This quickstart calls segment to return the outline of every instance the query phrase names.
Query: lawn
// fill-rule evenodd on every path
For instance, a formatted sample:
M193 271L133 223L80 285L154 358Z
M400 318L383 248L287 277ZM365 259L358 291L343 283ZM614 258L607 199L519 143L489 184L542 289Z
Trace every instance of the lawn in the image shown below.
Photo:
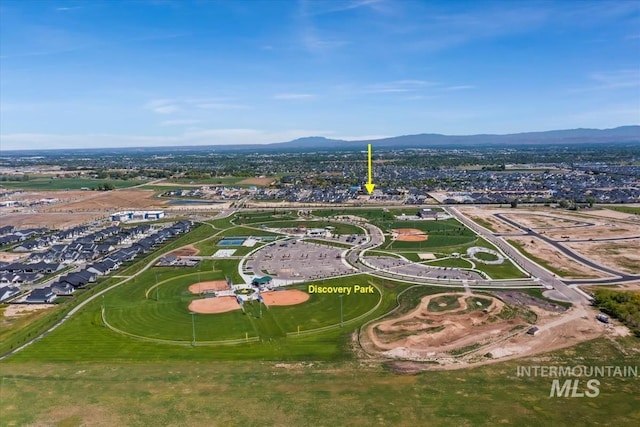
M552 379L545 377L524 377L516 375L518 367L541 365L539 356L460 371L431 371L416 375L396 375L377 363L351 361L302 363L237 361L198 363L165 360L145 363L92 362L88 363L17 362L0 364L2 399L0 403L0 424L5 425L237 425L360 426L383 425L411 426L420 425L458 426L463 425L605 425L630 426L640 424L640 408L637 404L640 387L638 378L601 378L600 396L593 398L549 398ZM601 338L566 350L545 354L545 364L568 366L591 365L637 365L638 359L617 350L616 346L628 347L635 344L628 341L613 342ZM180 349L189 353L199 349Z
M476 235L470 230L456 220L450 219L449 220L433 221L387 221L377 224L382 228L384 232L389 233L396 229L413 228L421 230L428 235L428 239L424 241L411 242L392 240L390 235L387 236L383 248L395 250L413 250L417 251L428 250L437 250L437 248L456 247L473 243L476 239Z
M471 268L472 266L470 262L464 259L455 257L451 257L449 258L439 259L432 261L423 262L421 263L427 266L436 266L458 268Z
M263 225L269 228L296 228L302 226L308 228L306 229L319 228L332 227L332 234L348 235L347 234L353 235L364 234L364 230L356 225L319 220L311 221L270 221L258 222L251 224L254 226L258 226Z
M126 180L79 178L63 178L53 179L50 177L36 177L26 181L4 181L0 182L0 187L13 188L18 188L28 190L79 190L84 187L89 188L96 188L100 185L107 184L113 184L115 188L126 188L143 184L147 181L139 180Z
M640 215L640 207L638 206L606 206L606 209L608 209L625 213L629 214L633 214Z
M224 279L225 275L220 271L185 272L178 276L160 277L158 284L154 285L156 270L136 280L118 287L107 294L102 303L105 307L105 317L109 325L123 332L146 338L188 342L192 340L192 321L188 307L189 303L198 297L187 291L188 286L199 281ZM340 324L340 300L338 295L313 293L307 302L291 306L273 306L268 309L256 301L245 303L246 314L239 310L220 314L195 314L195 321L198 341L217 341L237 339L257 335L264 339L279 337L291 332L306 331ZM342 315L345 322L357 318L375 307L380 298L380 293L373 294L344 295ZM349 277L316 282L320 286L352 286L356 284L367 284L360 278L356 279ZM308 285L300 285L295 287L306 292ZM99 304L93 304L93 309L99 309Z

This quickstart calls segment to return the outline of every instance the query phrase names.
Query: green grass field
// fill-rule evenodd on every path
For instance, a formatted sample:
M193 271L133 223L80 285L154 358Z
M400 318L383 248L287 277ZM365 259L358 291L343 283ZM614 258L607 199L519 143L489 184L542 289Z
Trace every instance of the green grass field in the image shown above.
M639 338L603 338L557 352L465 370L429 371L414 375L397 375L391 363L358 356L354 342L360 327L370 320L413 310L422 296L443 292L442 288L414 285L360 275L315 282L325 286L375 285L382 293L343 296L342 303L344 326L340 327L340 298L335 294L312 294L308 302L291 306L266 308L255 303L246 308L247 315L238 311L214 315L190 315L187 306L194 297L185 290L193 281L229 278L239 284L238 260L226 260L205 260L196 268L151 268L92 302L51 333L0 363L0 425L46 425L69 426L92 425L363 425L585 425L638 425L640 421L640 381L636 378L602 378L598 398L549 398L551 378L517 376L517 367L539 365L640 365ZM37 334L83 299L123 279L103 278L97 286L52 309L0 326L0 349L3 353ZM117 274L132 275L158 254L222 233L198 245L212 246L220 236L241 235L229 218L210 222L216 229L203 225ZM143 337L183 341L183 345L154 342L114 332L104 325L101 310L104 304L109 325ZM189 345L195 324L196 342L259 337L254 341L231 345ZM471 245L492 247L482 239L439 249L439 253L463 252ZM499 266L478 266L502 275L515 266L506 263ZM472 309L482 309L488 300L477 295L468 299ZM458 303L443 297L433 300L447 304L438 310L451 309ZM306 291L308 283L294 286ZM532 295L541 296L540 290L530 290Z
M300 363L264 362L236 362L198 363L174 361L161 361L150 363L79 363L24 362L0 364L0 425L48 425L69 426L92 425L282 425L317 426L351 425L358 426L385 425L404 426L427 425L449 426L494 425L547 425L551 426L594 425L634 426L640 423L640 408L637 404L640 387L638 378L602 378L597 398L549 398L552 379L541 377L517 377L517 367L540 365L540 357L535 357L460 371L433 371L411 376L397 375L378 365L353 361ZM612 342L602 339L544 355L547 364L570 366L582 364L637 365L639 360L623 354L615 347L634 345L627 341Z
M333 227L332 232L335 234L364 234L363 229L355 225L339 223L327 221L318 220L316 221L269 221L252 223L251 225L256 226L263 225L269 228L296 228L300 226L304 226L308 229L315 228Z
M472 266L470 262L464 259L460 258L445 258L443 259L439 259L431 261L422 262L423 265L430 266L452 267L455 268L471 268Z
M215 177L198 179L182 178L175 178L167 179L165 182L180 184L205 185L229 185L246 187L251 186L255 186L259 187L264 185L252 184L239 184L239 183L251 177L236 177L226 176L224 177ZM273 178L274 182L277 178Z
M636 206L606 206L607 209L613 210L625 213L632 214L640 215L640 207Z
M51 179L51 177L34 177L27 181L4 181L0 182L0 187L11 188L16 188L28 190L79 190L84 187L89 188L96 188L100 185L107 184L112 184L117 188L127 188L143 184L147 181L137 180L98 179L86 178L65 178Z
M417 251L428 250L436 250L440 248L454 246L459 246L472 243L477 239L474 233L456 220L450 219L451 220L431 221L386 221L378 225L382 228L384 232L389 233L394 229L413 228L421 230L428 234L428 240L415 242L397 241L392 240L390 235L386 237L386 241L382 248L389 250L413 250Z
M103 301L105 308L105 318L110 326L126 333L145 338L187 342L192 340L192 321L188 307L189 303L198 297L188 292L188 286L199 281L224 279L226 275L219 271L186 272L178 276L160 277L158 284L154 284L156 269L136 280L120 286L107 294ZM299 305L266 307L256 301L245 303L244 312L240 310L218 314L195 314L196 341L219 341L241 339L247 336L265 339L283 337L288 333L311 330L340 324L340 301L338 295L312 293L308 301ZM346 322L370 311L378 302L380 294L344 295L342 319ZM348 278L339 278L317 283L321 286L352 286L361 283L360 279ZM295 287L306 292L308 285L300 285ZM94 309L100 308L94 304Z

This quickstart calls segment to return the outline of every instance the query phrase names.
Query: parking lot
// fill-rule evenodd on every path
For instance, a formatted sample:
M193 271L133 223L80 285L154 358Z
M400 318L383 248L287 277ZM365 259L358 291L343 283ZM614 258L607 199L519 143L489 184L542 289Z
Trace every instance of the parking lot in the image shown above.
M478 273L452 268L429 266L413 263L408 263L405 261L394 257L374 256L367 256L366 261L371 265L380 269L395 273L418 277L457 280L484 280Z
M269 275L280 280L310 280L348 274L357 271L347 266L341 258L342 249L318 244L294 240L287 241L268 245L256 252L252 258L245 263L245 271L252 271L256 276Z

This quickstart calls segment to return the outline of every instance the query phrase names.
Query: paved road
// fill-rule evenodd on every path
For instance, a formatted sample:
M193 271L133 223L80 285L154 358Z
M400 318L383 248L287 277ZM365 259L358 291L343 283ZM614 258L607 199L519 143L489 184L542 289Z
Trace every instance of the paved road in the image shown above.
M364 257L367 251L380 246L386 241L383 233L377 226L367 223L362 223L358 222L357 224L365 229L370 239L363 244L357 245L348 250L346 257L347 261L361 272L369 274L376 277L403 281L413 283L422 284L426 284L434 286L457 287L463 287L465 282L470 285L470 281L464 280L424 277L402 274L375 267L365 261ZM473 282L476 286L480 285L485 287L498 288L529 288L533 286L539 287L537 283L530 281L517 280L511 281L493 281L487 280Z
M584 257L578 253L545 235L536 232L522 225L515 221L505 217L504 214L496 213L494 216L514 227L516 227L524 231L529 235L533 236L549 244L564 254L578 262L591 268L605 272L615 276L610 283L617 283L627 281L640 280L640 275L633 275L604 266ZM599 279L591 279L584 281L579 281L577 282L586 284L591 283L604 283ZM576 281L570 281L570 283L574 283ZM562 280L566 283L568 281Z
M552 273L526 257L500 237L496 236L489 230L481 226L468 218L457 209L452 207L445 208L445 210L465 225L482 237L499 248L510 258L518 264L534 277L539 278L542 283L549 285L566 297L569 302L582 304L588 303L587 298L574 290L560 280Z

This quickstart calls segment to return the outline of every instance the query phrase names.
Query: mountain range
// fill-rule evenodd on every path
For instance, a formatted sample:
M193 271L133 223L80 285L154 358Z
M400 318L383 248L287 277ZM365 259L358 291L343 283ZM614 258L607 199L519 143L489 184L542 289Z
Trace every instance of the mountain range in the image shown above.
M351 147L364 146L369 143L374 144L376 148L398 149L411 148L437 148L457 146L462 147L468 146L489 145L495 146L546 145L588 144L597 143L640 143L640 125L618 127L611 129L582 129L559 130L510 134L449 135L435 134L423 134L399 136L380 139L368 140L349 141L319 137L306 137L287 142L263 145L258 147L273 149L347 149Z
M40 149L18 150L0 150L0 154L9 156L45 152L68 153L74 154L104 152L130 152L134 151L139 153L158 152L219 151L294 151L298 152L328 150L366 150L366 145L370 143L377 149L391 149L496 147L511 148L536 145L554 145L558 146L584 144L640 144L640 125L630 125L609 129L581 129L558 130L509 134L447 135L429 133L368 140L348 140L332 139L316 136L300 138L290 141L265 144L174 146L136 147L124 147L44 150Z

